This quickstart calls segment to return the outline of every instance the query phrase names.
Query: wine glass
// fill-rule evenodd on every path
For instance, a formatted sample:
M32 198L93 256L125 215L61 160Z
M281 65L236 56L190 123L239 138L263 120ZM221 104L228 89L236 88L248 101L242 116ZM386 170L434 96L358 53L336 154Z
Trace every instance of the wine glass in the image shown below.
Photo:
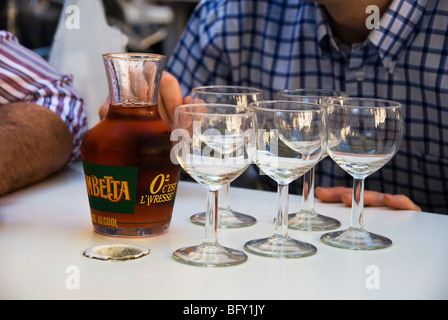
M328 230L337 228L341 225L339 220L317 213L314 208L314 194L315 172L315 166L303 175L303 185L301 211L289 214L288 221L288 227L292 229L311 231L317 231ZM339 90L321 89L287 89L279 92L277 96L279 100L303 101L304 102L317 103L323 105L324 99L331 97L343 97L348 95L344 92ZM322 156L323 160L327 155L326 150Z
M234 105L208 104L181 105L175 110L174 121L174 129L171 136L171 141L177 142L173 147L173 153L184 170L193 178L207 189L207 198L205 228L205 237L202 244L178 249L172 254L175 260L186 264L209 267L214 266L226 266L239 264L247 260L247 255L242 251L221 246L218 242L217 237L218 190L238 177L252 162L255 152L255 140L256 120L255 115L246 108Z
M263 96L262 90L255 88L243 86L221 85L213 85L211 86L206 86L196 87L192 89L190 97L190 103L209 103L230 104L247 107L250 103L264 99ZM232 228L247 227L256 223L256 218L252 216L235 211L230 206L230 183L227 183L219 193L219 198L218 202L219 206L218 221L218 227L223 228ZM198 225L205 225L205 212L201 212L190 217L191 222Z
M250 109L254 110L257 117L258 126L257 137L257 148L254 161L261 171L277 182L278 186L277 197L277 216L275 220L275 230L273 236L266 238L248 241L245 245L245 250L251 253L268 257L281 258L295 258L312 255L317 252L316 247L308 243L295 240L288 235L288 187L290 183L300 177L319 161L326 145L325 110L321 105L292 101L271 100L251 104Z
M340 98L327 100L328 123L329 133L327 151L331 158L344 170L354 178L351 217L351 225L347 230L330 232L321 236L322 242L335 247L358 250L368 250L388 247L393 243L389 238L366 231L363 226L364 182L365 178L382 168L396 153L401 145L404 128L404 118L402 104L387 100L363 98Z

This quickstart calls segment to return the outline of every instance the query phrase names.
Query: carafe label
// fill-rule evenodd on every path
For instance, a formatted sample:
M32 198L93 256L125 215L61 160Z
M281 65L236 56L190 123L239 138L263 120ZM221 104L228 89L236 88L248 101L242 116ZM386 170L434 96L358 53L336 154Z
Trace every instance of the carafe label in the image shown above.
M124 167L99 165L83 161L84 172L87 190L90 206L93 209L105 212L127 214L133 214L135 210L136 195L138 171L138 167Z

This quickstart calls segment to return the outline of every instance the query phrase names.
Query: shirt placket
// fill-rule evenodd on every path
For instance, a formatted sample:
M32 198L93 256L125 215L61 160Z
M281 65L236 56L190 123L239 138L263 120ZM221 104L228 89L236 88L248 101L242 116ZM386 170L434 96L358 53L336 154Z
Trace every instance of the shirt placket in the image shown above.
M351 49L350 57L346 66L346 83L345 85L346 91L350 94L348 95L357 96L361 94L361 87L363 82L366 78L366 72L364 55L364 51L362 45L353 45Z

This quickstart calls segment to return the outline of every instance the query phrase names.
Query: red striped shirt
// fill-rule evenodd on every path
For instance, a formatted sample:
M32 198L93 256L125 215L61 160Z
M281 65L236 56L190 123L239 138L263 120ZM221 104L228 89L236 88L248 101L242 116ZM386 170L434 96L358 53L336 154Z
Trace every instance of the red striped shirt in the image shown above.
M8 103L21 101L34 103L45 107L56 113L67 125L73 136L74 147L72 155L72 161L80 159L80 145L84 134L88 129L86 114L84 108L84 101L71 85L73 81L71 75L62 74L54 68L44 59L21 45L15 36L8 32L4 31L0 31L0 105Z

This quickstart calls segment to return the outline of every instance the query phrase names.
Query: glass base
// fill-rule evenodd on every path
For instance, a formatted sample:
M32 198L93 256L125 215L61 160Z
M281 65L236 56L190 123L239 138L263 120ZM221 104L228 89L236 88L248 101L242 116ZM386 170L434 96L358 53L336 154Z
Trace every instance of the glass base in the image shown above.
M308 243L298 241L289 237L284 238L280 237L272 236L272 237L261 239L256 240L252 240L246 243L244 247L246 251L254 254L267 257L278 258L298 258L312 255L317 252L317 248L314 246Z
M200 244L200 245L182 248L175 251L171 256L178 262L190 265L205 267L223 267L241 264L247 260L247 256L244 252L237 250L224 247L218 244L216 245L210 245Z
M305 212L297 212L299 213L288 214L288 228L297 230L308 231L318 231L331 230L340 227L341 223L336 219L321 215L314 212L313 213Z
M251 216L233 211L234 210L226 210L220 209L218 215L218 228L238 228L252 226L257 222L255 218ZM190 221L194 224L204 226L205 224L205 212L199 213L190 217Z
M169 227L169 223L158 226L149 227L143 228L113 228L94 225L94 231L103 235L109 236L122 237L146 237L155 236L163 234L167 231Z
M321 241L326 244L331 246L345 249L360 250L372 250L384 248L388 247L392 245L392 241L386 237L372 233L371 233L363 229L350 228L346 230L327 233L321 236Z

